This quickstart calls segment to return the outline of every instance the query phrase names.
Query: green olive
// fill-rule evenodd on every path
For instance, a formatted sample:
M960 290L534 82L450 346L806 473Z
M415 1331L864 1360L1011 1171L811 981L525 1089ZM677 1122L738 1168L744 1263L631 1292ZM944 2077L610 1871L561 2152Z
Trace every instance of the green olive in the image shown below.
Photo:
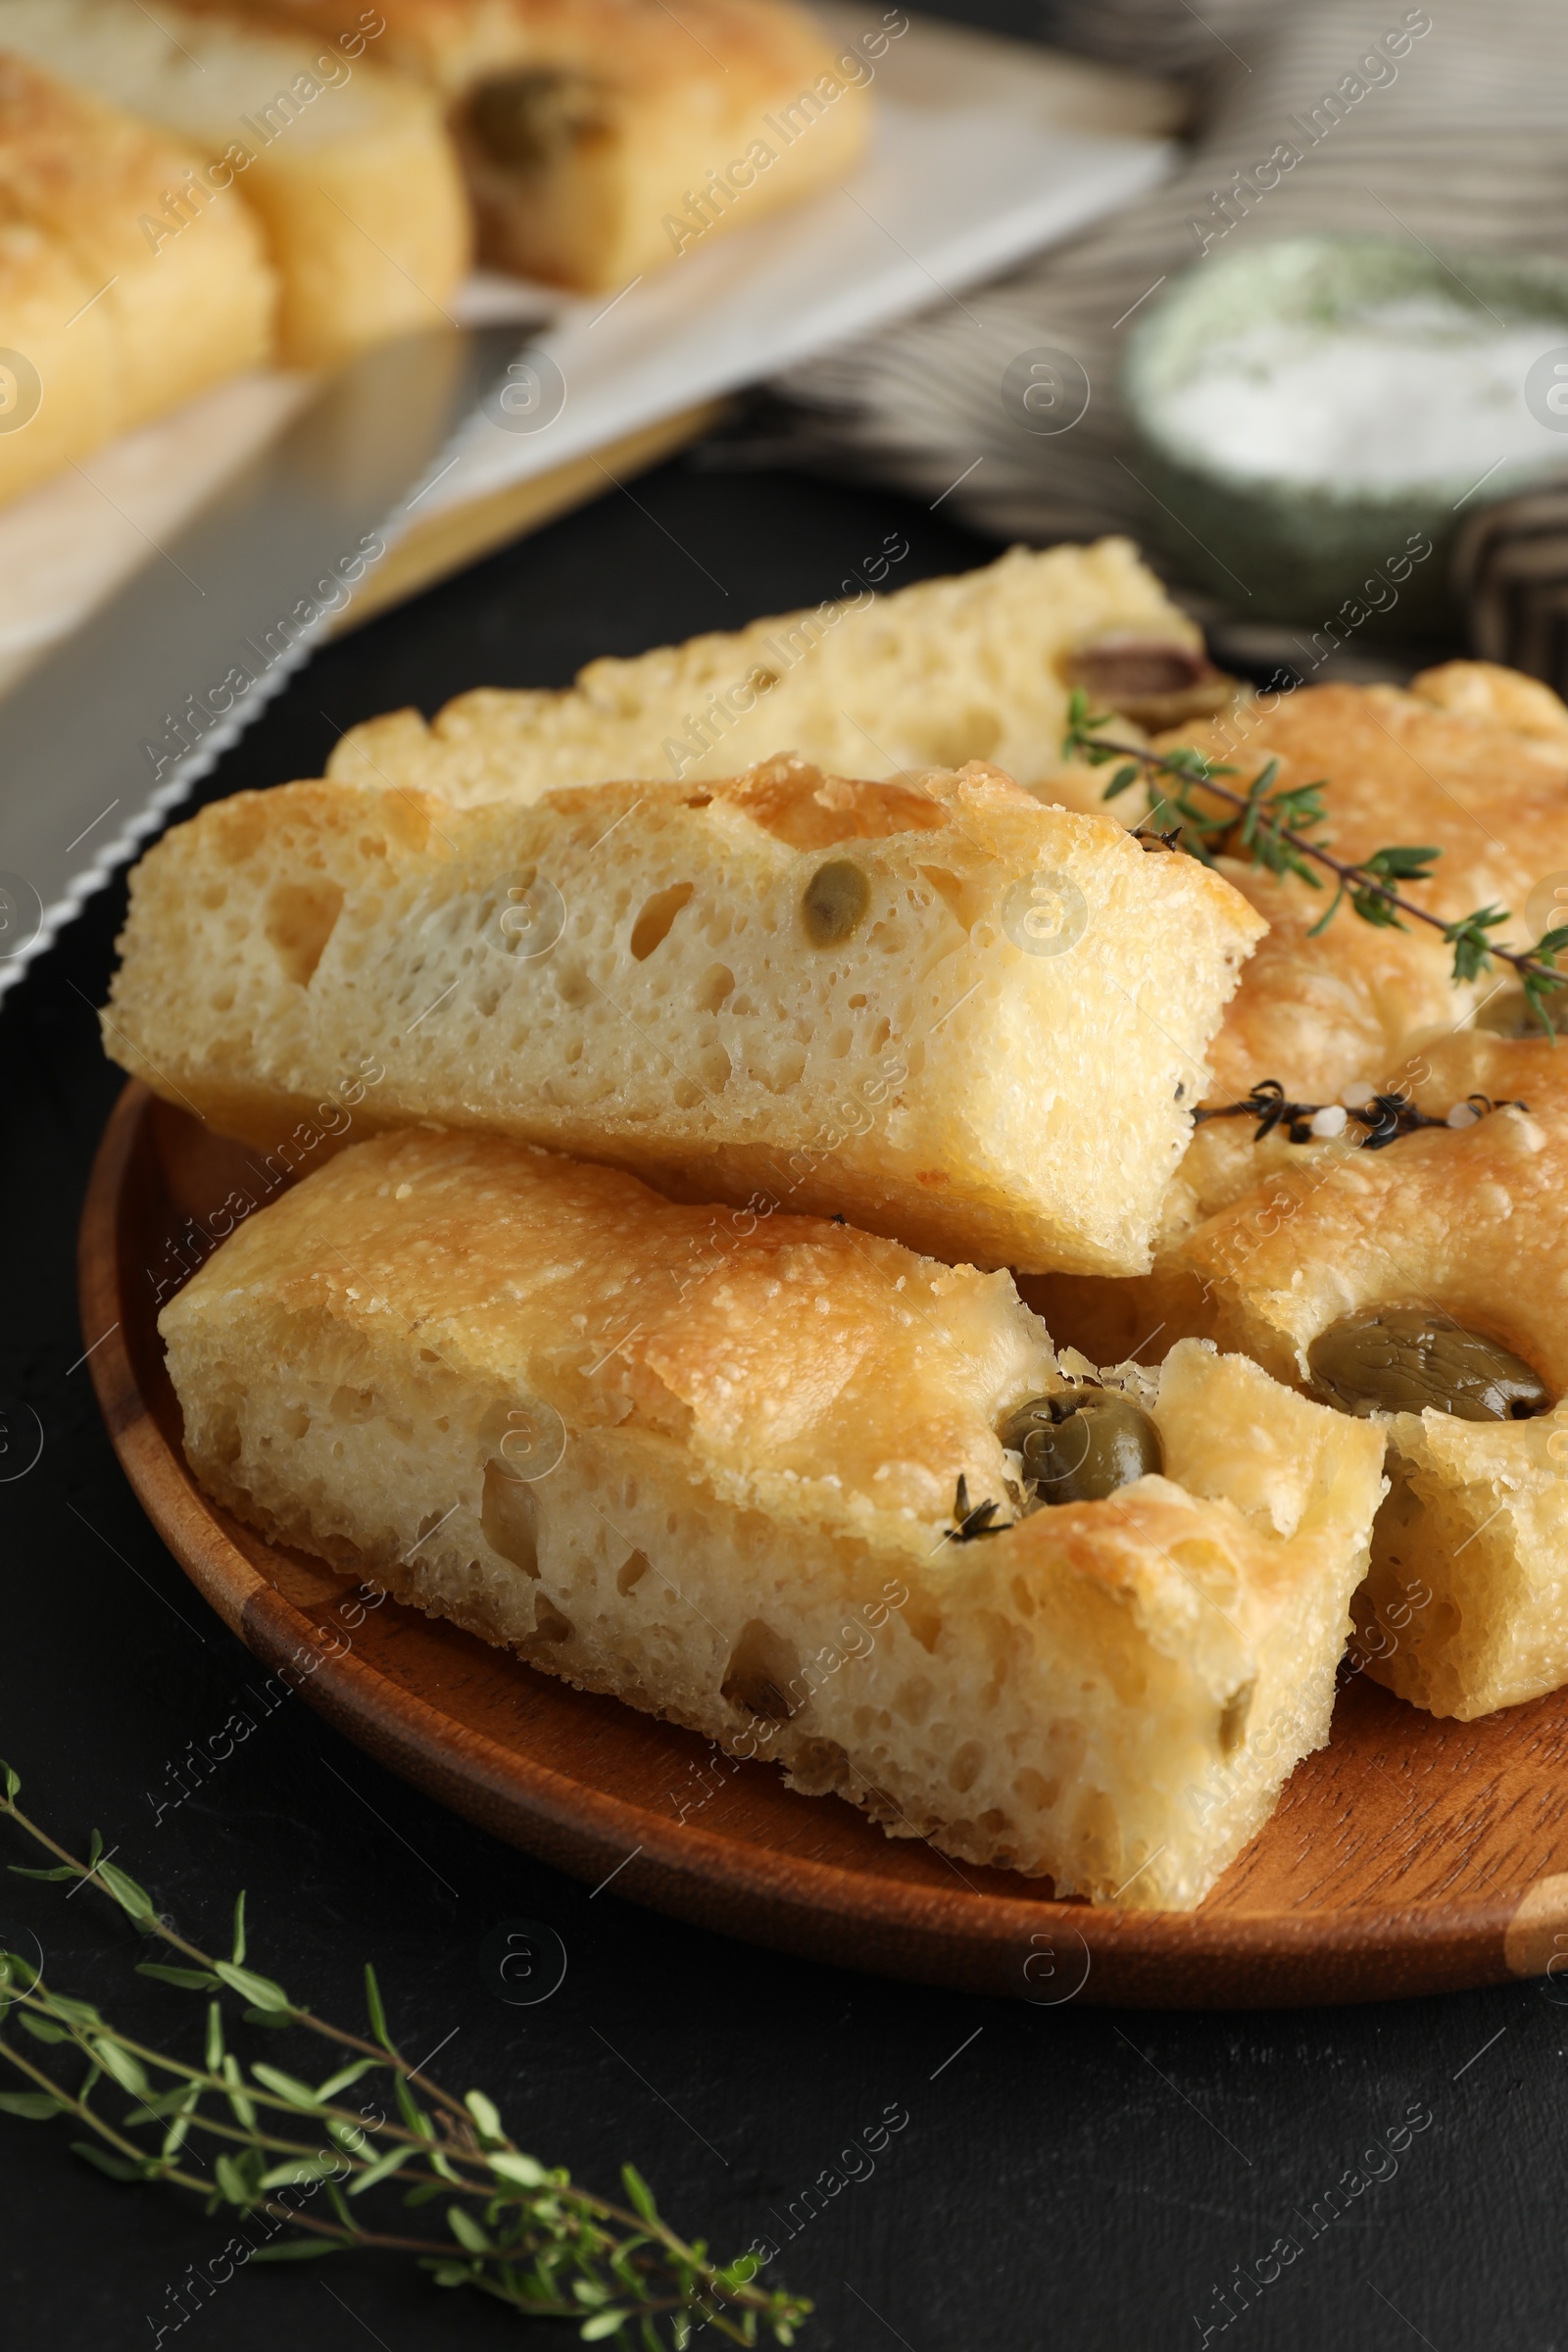
M829 860L815 871L802 897L802 910L807 932L813 945L820 947L835 946L850 938L863 918L870 904L870 886L862 869L850 859Z
M491 162L504 170L519 171L552 163L571 144L603 126L603 98L598 86L588 77L568 70L534 67L492 77L480 83L469 98L466 111L469 132Z
M1528 1418L1550 1409L1553 1398L1533 1369L1499 1343L1467 1329L1441 1313L1421 1306L1383 1306L1348 1316L1316 1338L1307 1351L1311 1377L1336 1406L1364 1418L1376 1411L1437 1410L1470 1422Z
M1085 1384L1030 1399L1007 1416L999 1433L1004 1447L1020 1453L1032 1505L1099 1500L1142 1476L1163 1471L1163 1450L1158 1431L1150 1416L1127 1396Z

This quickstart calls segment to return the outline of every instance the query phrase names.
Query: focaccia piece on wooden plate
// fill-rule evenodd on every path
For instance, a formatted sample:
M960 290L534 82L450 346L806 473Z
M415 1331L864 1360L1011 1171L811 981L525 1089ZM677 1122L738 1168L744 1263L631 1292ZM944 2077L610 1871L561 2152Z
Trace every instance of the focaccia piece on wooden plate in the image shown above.
M984 1538L961 1538L982 1498L1013 1515L1021 1467L997 1426L1016 1406L1066 1385L1047 1336L1004 1275L942 1265L841 1224L668 1203L628 1176L491 1138L412 1132L357 1146L240 1226L160 1317L191 1465L210 1494L270 1536L339 1562L567 1680L691 1726L736 1754L777 1759L801 1790L844 1794L897 1836L923 1836L961 1858L1052 1876L1058 1891L1144 1907L1192 1907L1268 1814L1295 1762L1327 1738L1335 1677L1382 1481L1379 1433L1293 1395L1247 1361L1190 1343L1140 1388L1163 1445L1163 1467L1096 1499L1044 1507Z
M833 772L872 778L979 760L998 765L1048 800L1100 812L1108 771L1062 764L1061 744L1073 683L1090 680L1098 709L1166 713L1170 703L1147 698L1152 674L1210 707L1216 690L1197 626L1175 607L1126 538L1040 551L1016 548L977 571L881 592L909 549L896 533L858 558L839 600L628 659L605 658L588 664L567 691L479 689L457 698L429 721L409 709L350 728L333 751L327 773L341 782L429 792L459 804L534 800L552 788L631 776L711 782L785 751Z
M41 73L23 59L0 53L0 292L6 348L0 385L0 500L17 495L120 433L132 429L268 357L276 288L259 230L237 199L226 196L159 254L140 225L197 160L181 142Z
M868 89L890 34L873 21L860 40L838 44L790 0L384 0L371 12L355 0L207 0L228 12L336 37L377 21L376 55L392 68L439 92L464 159L485 258L501 268L585 290L608 289L675 261L713 237L839 181L858 161L869 126Z
M1149 1237L1206 1073L1205 1049L1260 922L1241 897L1194 859L1145 852L1114 822L1045 808L995 769L854 783L785 760L714 786L625 784L554 794L532 807L457 809L416 796L307 783L219 803L166 837L139 865L104 1039L115 1059L222 1129L267 1147L320 1099L348 1060L377 1057L374 1122L478 1126L633 1168L685 1199L769 1197L984 1264L1135 1271L1148 1263Z
M471 238L461 173L437 105L428 93L377 69L364 26L326 43L227 24L171 4L150 12L134 0L0 0L0 50L14 52L98 97L159 125L189 148L130 220L148 266L161 267L220 201L255 214L278 276L276 354L288 366L317 367L396 332L438 327L466 266Z
M1430 882L1400 885L1404 894L1449 921L1493 897L1513 911L1501 937L1522 943L1568 915L1568 709L1542 683L1492 663L1455 662L1416 677L1409 691L1342 687L1304 690L1270 708L1248 704L1185 738L1237 762L1245 781L1270 754L1285 758L1284 783L1321 779L1336 852L1350 856L1397 842L1442 848ZM1268 922L1270 931L1249 962L1212 1047L1208 1108L1244 1101L1261 1081L1275 1081L1291 1101L1333 1107L1419 1082L1428 1050L1471 1021L1499 1036L1540 1034L1517 984L1491 971L1461 985L1451 979L1452 947L1426 925L1375 928L1344 909L1313 938L1329 904L1327 892L1221 855L1217 865ZM1107 1358L1169 1343L1186 1328L1191 1287L1174 1264L1183 1234L1279 1173L1342 1155L1344 1145L1293 1140L1286 1125L1259 1139L1256 1119L1231 1116L1199 1124L1164 1202L1151 1275L1119 1287L1069 1275L1029 1287L1031 1299L1061 1336Z
M1426 1050L1412 1095L1418 1106L1437 1117L1474 1094L1529 1105L1495 1109L1469 1126L1408 1134L1377 1152L1340 1147L1294 1171L1282 1170L1189 1234L1174 1254L1170 1274L1187 1288L1173 1320L1199 1320L1226 1346L1240 1346L1276 1375L1324 1394L1311 1360L1314 1344L1348 1317L1404 1306L1440 1315L1507 1348L1538 1376L1543 1390L1523 1418L1472 1420L1430 1407L1380 1413L1394 1488L1375 1527L1372 1573L1355 1608L1369 1672L1404 1697L1440 1715L1469 1719L1539 1696L1568 1682L1568 1048L1468 1035Z

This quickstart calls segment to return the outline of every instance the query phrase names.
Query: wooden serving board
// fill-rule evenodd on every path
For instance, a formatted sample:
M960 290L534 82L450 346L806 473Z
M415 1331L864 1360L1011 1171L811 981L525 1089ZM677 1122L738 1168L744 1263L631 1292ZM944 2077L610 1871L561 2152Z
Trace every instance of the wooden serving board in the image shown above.
M1357 1677L1341 1691L1331 1744L1297 1769L1273 1820L1194 1914L1121 1910L1053 1900L1048 1884L951 1862L923 1842L889 1839L845 1802L791 1793L774 1766L724 1759L698 1737L563 1684L451 1627L390 1602L365 1609L354 1579L259 1539L202 1495L182 1460L179 1415L157 1336L153 1282L176 1261L211 1249L207 1221L243 1169L243 1152L130 1083L107 1127L84 1204L79 1262L84 1340L109 1432L139 1499L192 1583L256 1655L377 1759L479 1826L595 1886L732 1936L839 1965L1036 2001L1213 2009L1358 2001L1469 1987L1544 1972L1568 1951L1568 1692L1470 1725L1437 1722Z

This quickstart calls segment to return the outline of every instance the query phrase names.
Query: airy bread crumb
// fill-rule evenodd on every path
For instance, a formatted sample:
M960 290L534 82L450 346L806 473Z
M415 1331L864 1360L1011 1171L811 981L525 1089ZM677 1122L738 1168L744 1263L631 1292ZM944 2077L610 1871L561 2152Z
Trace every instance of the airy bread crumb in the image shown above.
M599 659L565 692L478 690L455 699L430 723L407 710L351 728L334 748L327 774L344 783L428 792L466 807L487 801L532 802L549 789L620 777L715 781L783 751L836 773L879 779L906 771L990 761L1050 801L1098 811L1109 773L1062 761L1072 657L1095 642L1121 635L1201 655L1201 633L1170 601L1130 541L1110 537L1088 547L1016 548L977 571L877 594L907 542L863 558L840 600L629 659Z
M112 1057L219 1127L267 1147L318 1102L344 1064L372 1054L385 1069L369 1114L382 1126L422 1120L487 1129L634 1168L682 1199L771 1197L982 1264L1137 1271L1206 1074L1205 1048L1261 921L1229 885L1189 858L1146 854L1114 821L1047 808L994 769L864 784L779 761L711 788L633 783L553 794L536 806L458 809L411 795L308 783L220 803L166 836L137 866L105 1040Z
M1063 1379L1047 1337L1004 1275L940 1265L843 1225L669 1204L627 1176L489 1138L414 1132L358 1146L239 1228L161 1316L190 1461L209 1493L272 1538L316 1552L568 1680L691 1726L735 1754L776 1759L799 1789L846 1795L896 1836L925 1837L958 1858L1053 1877L1057 1891L1143 1907L1192 1907L1265 1817L1298 1758L1326 1740L1336 1673L1381 1485L1380 1434L1290 1394L1250 1363L1194 1343L1173 1351L1151 1397L1166 1466L1100 1501L1041 1509L987 1540L956 1540L956 1487L1011 1510L1018 1463L999 1443L999 1417Z

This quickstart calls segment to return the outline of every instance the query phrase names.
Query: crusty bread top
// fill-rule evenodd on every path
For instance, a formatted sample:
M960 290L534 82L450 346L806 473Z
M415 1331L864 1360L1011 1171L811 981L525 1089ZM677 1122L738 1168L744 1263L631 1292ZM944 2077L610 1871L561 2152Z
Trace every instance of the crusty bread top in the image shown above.
M482 689L459 697L428 723L409 710L350 729L335 748L327 771L335 780L430 792L464 806L494 799L527 802L556 787L627 776L710 781L786 751L831 771L874 778L983 760L1032 787L1059 774L1068 694L1065 664L1079 646L1120 631L1200 649L1200 632L1171 603L1129 540L1109 538L1091 546L1013 550L980 570L874 594L865 582L894 583L896 558L884 549L862 555L839 601L625 659L597 660L564 692ZM1091 791L1098 805L1105 774L1095 771ZM1040 797L1078 799L1050 787Z
M658 0L380 0L372 13L354 0L198 0L215 13L242 14L254 21L285 24L333 37L366 29L368 16L385 20L375 44L386 65L455 95L485 75L536 64L579 67L641 91L719 80L733 72L751 81L816 75L827 56L827 38L808 15L785 0L684 0L677 15Z
M1397 1084L1419 1041L1450 1032L1476 1003L1496 991L1494 976L1459 987L1451 979L1452 949L1426 926L1387 928L1367 924L1344 906L1327 932L1311 937L1330 900L1294 875L1276 876L1233 858L1221 858L1219 870L1269 923L1269 931L1250 957L1210 1052L1212 1074L1205 1101L1216 1106L1243 1101L1260 1081L1277 1080L1295 1102L1333 1105L1353 1082L1383 1090ZM1166 1242L1301 1153L1282 1127L1258 1143L1253 1119L1210 1119L1197 1128L1165 1204L1161 1232Z
M632 1167L687 1198L748 1198L759 1187L955 1258L1136 1272L1204 1077L1206 1045L1261 923L1238 893L1194 858L1144 853L1114 821L1053 810L990 768L866 783L778 761L712 787L632 783L564 790L531 807L455 809L415 795L304 783L218 804L164 838L137 867L105 1042L115 1058L218 1125L266 1146L352 1061L371 1054L385 1066L369 1114L379 1126L426 1120L484 1128ZM837 878L859 896L844 931L812 929L816 891Z
M1189 726L1163 741L1189 744L1242 766L1244 784L1269 758L1280 760L1280 788L1323 782L1328 835L1338 857L1354 861L1390 845L1428 845L1441 849L1431 881L1399 887L1446 921L1493 902L1513 910L1522 929L1524 901L1539 878L1568 867L1568 711L1560 728L1550 725L1557 699L1538 683L1486 664L1455 664L1417 677L1408 691L1387 686L1322 685L1252 703L1219 720ZM1324 960L1333 967L1339 927L1324 940Z
M142 226L199 159L169 134L62 83L18 57L0 54L0 218L8 218L7 295L38 302L30 318L7 305L19 349L30 328L43 396L38 430L20 433L4 458L8 488L82 453L113 430L127 430L264 358L270 345L275 286L258 227L236 197L221 196L160 256ZM84 281L79 295L61 277L60 306L53 318L28 248L54 246Z
M492 1138L413 1131L360 1145L240 1228L200 1279L165 1311L166 1333L219 1300L255 1295L287 1313L400 1334L416 1324L432 1360L479 1381L528 1389L580 1429L635 1422L684 1445L693 1469L735 1498L791 1517L820 1513L828 1491L840 1510L898 1531L948 1517L960 1471L979 1496L1002 1494L1006 1464L993 1425L1016 1401L1061 1383L1044 1328L1022 1305L1008 1276L949 1267L833 1221L670 1204L631 1176Z
M963 1474L971 1502L995 1497L1008 1520L1010 1461L996 1425L1016 1404L1065 1382L1045 1327L1022 1303L1008 1275L946 1265L835 1221L670 1203L628 1175L491 1137L413 1130L355 1146L238 1229L160 1317L164 1337L186 1351L263 1317L281 1351L308 1351L324 1330L363 1334L368 1352L409 1349L475 1394L528 1395L571 1431L635 1427L679 1445L691 1475L736 1505L842 1535L859 1525L867 1536L966 1575L965 1546L941 1544ZM1030 1515L1002 1542L1004 1559L1070 1560L1079 1573L1117 1589L1170 1586L1166 1545L1177 1545L1184 1574L1201 1586L1210 1563L1191 1553L1196 1505L1219 1504L1249 1558L1244 1591L1228 1590L1229 1606L1265 1620L1280 1592L1311 1565L1279 1549L1298 1535L1341 1537L1365 1525L1380 1444L1364 1427L1277 1386L1254 1365L1186 1342L1160 1373L1157 1407L1167 1470L1102 1502L1060 1506Z
M289 91L300 74L310 74L322 44L267 24L236 24L182 6L160 6L152 16L133 0L0 0L0 48L36 61L39 67L200 147L203 164L220 161L232 141L257 148L256 130L246 133L242 118ZM435 102L373 61L373 47L356 59L331 59L332 78L311 74L318 94L288 114L286 135L254 158L266 170L292 164L303 171L305 151L382 136L390 125L429 119Z
M1420 1304L1438 1309L1514 1348L1560 1395L1568 1390L1568 1047L1464 1033L1412 1055L1407 1082L1417 1106L1438 1117L1474 1092L1529 1107L1498 1109L1466 1128L1419 1131L1373 1152L1340 1144L1309 1147L1186 1236L1167 1262L1213 1286L1216 1334L1225 1346L1241 1346L1282 1379L1306 1379L1306 1348L1319 1334L1348 1313L1379 1304Z
M111 275L153 276L158 259L140 224L143 212L161 213L165 194L177 185L193 155L176 138L74 87L0 48L0 193L44 233L73 253L100 290ZM260 243L237 202L221 207L206 239L223 232L237 240L241 257L255 259Z

